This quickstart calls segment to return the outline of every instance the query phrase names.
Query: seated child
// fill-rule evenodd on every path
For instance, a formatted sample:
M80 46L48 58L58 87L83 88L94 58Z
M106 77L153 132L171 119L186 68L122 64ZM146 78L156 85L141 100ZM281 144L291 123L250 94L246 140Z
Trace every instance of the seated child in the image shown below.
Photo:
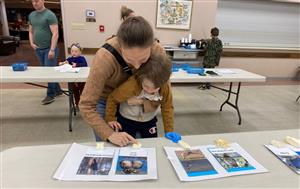
M169 80L171 73L171 62L169 58L163 55L152 55L148 61L140 67L136 74L132 76L124 83L113 91L108 97L106 107L105 118L109 125L111 127L117 131L122 130L122 132L126 132L135 138L137 133L140 133L141 137L144 138L157 137L157 128L156 124L157 120L156 116L160 106L161 109L165 132L173 132L174 120L172 96L171 86L168 80ZM118 104L119 106L119 110L117 114Z
M201 42L205 42L207 44L204 46L204 50L203 67L206 68L216 68L214 67L219 65L219 63L220 59L222 50L223 49L222 42L218 37L219 33L219 29L215 27L211 29L211 39L209 39ZM208 83L204 83L200 88L204 90L210 88L210 84Z
M58 63L60 64L58 65L69 64L73 66L71 67L86 67L88 66L86 60L84 56L81 56L81 52L82 50L79 44L80 43L75 43L71 45L71 56L66 59L66 61ZM80 98L80 96L82 92L85 85L85 83L83 82L78 82L74 83L71 83L71 86L73 90L75 101L76 108L78 109L78 105Z

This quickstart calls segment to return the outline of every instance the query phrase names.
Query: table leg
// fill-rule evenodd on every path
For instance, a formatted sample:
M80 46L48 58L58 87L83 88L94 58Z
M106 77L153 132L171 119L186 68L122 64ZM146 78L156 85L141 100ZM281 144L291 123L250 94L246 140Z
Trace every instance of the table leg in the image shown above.
M228 96L226 100L223 103L220 108L220 111L222 111L223 106L226 104L230 105L232 107L237 110L239 120L238 124L241 125L241 117L238 105L239 96L240 90L241 82L238 83L237 92L233 92L232 89L232 83L231 81L229 88L230 89L226 92L228 92ZM235 94L236 96L235 100L235 104L233 104L229 101L231 97L231 94Z
M73 91L73 87L71 83L68 83L69 99L69 131L72 132L72 122L73 114L73 112L75 117L76 115L76 111L74 101Z
M73 112L75 117L76 115L76 111L74 101L73 88L71 83L68 83L68 91L61 90L63 93L69 97L69 131L72 132L72 122ZM29 84L29 85L45 88L49 88L46 86L33 83L29 83L27 82L24 84Z
M234 108L237 111L239 120L238 124L241 125L241 116L238 105L239 96L241 84L241 82L238 83L237 92L233 92L232 90L232 86L233 84L234 83L230 82L229 90L227 89L225 89L211 85L210 85L211 87L219 89L228 93L227 99L224 101L220 107L220 111L222 111L224 105L227 104ZM235 104L233 104L230 102L231 96L231 94L236 95L235 102Z

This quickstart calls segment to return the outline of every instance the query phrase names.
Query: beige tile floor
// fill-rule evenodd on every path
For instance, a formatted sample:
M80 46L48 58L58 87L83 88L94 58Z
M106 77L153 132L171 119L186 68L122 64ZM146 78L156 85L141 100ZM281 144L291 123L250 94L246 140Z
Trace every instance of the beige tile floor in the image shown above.
M235 110L226 105L221 113L219 107L226 97L224 92L214 89L204 91L200 90L194 85L189 86L173 86L173 93L175 112L175 130L183 135L223 133L253 131L291 129L300 128L300 102L294 102L300 93L300 85L242 86L239 104L242 117L242 125L237 124L238 118ZM1 151L13 147L19 146L53 144L79 142L91 142L95 140L92 131L81 118L80 115L74 118L73 132L68 132L68 100L66 96L58 97L55 102L49 105L45 106L40 103L45 94L45 89L32 88L26 89L4 89L2 88L0 92L0 114L1 122L0 126L1 146ZM163 129L160 114L158 126L160 136L163 136Z

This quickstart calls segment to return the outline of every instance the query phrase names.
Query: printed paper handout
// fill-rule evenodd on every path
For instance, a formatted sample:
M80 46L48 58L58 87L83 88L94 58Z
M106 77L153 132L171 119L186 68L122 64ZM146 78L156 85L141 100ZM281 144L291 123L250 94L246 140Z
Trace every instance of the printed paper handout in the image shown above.
M230 69L217 69L216 71L221 74L235 74L235 72Z
M55 65L54 70L57 71L65 73L68 72L72 73L76 73L79 72L80 68L73 68L72 65L68 64L64 64L60 66L56 66Z
M181 148L177 147L164 147L168 157L172 164L178 176L181 181L195 181L218 178L238 175L260 173L269 171L261 165L254 159L240 146L236 143L231 143L229 148L219 148L214 145L196 146L193 147L189 150L185 150Z
M73 143L64 159L57 170L53 177L55 179L69 181L131 181L151 179L157 179L156 156L155 148L142 148L138 149L130 148L111 148L97 149L94 147L81 145Z
M273 153L283 162L294 171L298 174L300 174L300 148L297 148L290 145L286 145L285 147L279 148L272 145L264 145Z

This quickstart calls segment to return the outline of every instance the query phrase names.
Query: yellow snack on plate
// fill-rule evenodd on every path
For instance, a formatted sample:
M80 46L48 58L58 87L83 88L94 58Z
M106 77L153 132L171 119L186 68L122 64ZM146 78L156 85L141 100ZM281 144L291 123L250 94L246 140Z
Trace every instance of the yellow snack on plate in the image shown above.
M132 148L136 148L137 149L142 147L142 144L138 142L139 143L134 143L132 146Z
M274 146L278 148L281 148L286 147L286 144L283 142L275 140L272 140L270 143Z
M223 139L217 139L216 141L215 139L215 144L217 147L226 148L230 147L229 142L227 140Z
M104 142L97 142L96 145L96 149L99 150L104 149Z
M190 149L191 148L189 144L182 140L181 140L177 143L181 144L179 145L185 149Z
M285 141L287 143L295 147L300 148L300 140L289 136L286 136Z

